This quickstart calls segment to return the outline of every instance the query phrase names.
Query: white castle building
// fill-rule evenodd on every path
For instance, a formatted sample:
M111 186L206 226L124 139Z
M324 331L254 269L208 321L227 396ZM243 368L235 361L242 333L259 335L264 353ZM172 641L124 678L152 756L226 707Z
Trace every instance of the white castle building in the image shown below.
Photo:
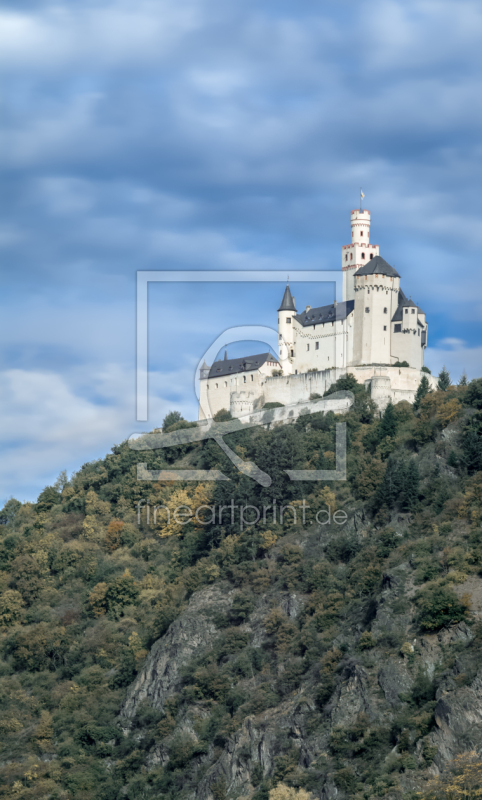
M278 402L289 405L309 400L313 394L321 395L341 376L350 373L371 392L371 396L382 410L390 400L395 403L404 399L412 402L421 378L428 327L424 312L401 290L399 273L379 255L379 246L370 243L371 211L359 209L351 212L351 243L342 247L343 297L342 303L313 307L307 305L299 314L288 283L278 311L279 359L268 353L236 359L217 360L212 366L202 364L200 376L200 419L211 416L223 409L230 410L233 416L238 417L263 408L266 403ZM436 380L427 375L434 387Z

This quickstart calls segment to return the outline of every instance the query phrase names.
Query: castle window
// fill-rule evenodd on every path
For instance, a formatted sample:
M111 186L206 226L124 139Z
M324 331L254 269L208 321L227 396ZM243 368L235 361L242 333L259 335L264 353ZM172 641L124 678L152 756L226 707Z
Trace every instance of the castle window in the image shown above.
M310 345L308 343L306 346L307 351L311 350L310 349Z
M247 377L245 376L243 376L243 382L246 383L247 381Z
M252 373L251 377L251 381L254 381L254 376Z
M220 388L219 387L218 383L216 383L215 386L216 389Z
M363 237L363 231L360 231L360 236Z
M224 383L225 389L228 385L227 381L226 380Z
M318 350L319 348L319 342L316 342L315 345L315 349Z
M291 317L287 317L286 320L287 324L291 324Z
M365 254L363 251L361 255L362 259L365 259Z
M408 308L406 308L404 310L406 315L407 313L408 315Z
M345 254L345 261L348 261L348 254Z
M395 324L394 328L394 332L397 333L397 332L401 332L402 328L401 324Z
M370 260L373 259L373 253L370 253Z
M354 259L353 258L353 253L350 253L350 260Z
M282 340L282 334L279 334L279 340Z
M388 312L388 311L387 307L384 307L384 313L387 314Z
M415 308L412 308L411 311L412 314L415 314Z
M387 330L387 326L385 326L387 325L383 326L383 330L386 331Z
M369 307L365 307L365 313L369 313L370 311Z
M291 352L291 357L294 357L294 351L293 349L289 352Z

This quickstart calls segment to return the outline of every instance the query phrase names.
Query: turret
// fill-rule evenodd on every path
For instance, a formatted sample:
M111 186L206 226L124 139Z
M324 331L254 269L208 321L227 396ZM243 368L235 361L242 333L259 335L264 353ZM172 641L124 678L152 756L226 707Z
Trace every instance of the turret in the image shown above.
M355 291L355 300L353 346L353 364L357 365L370 364L391 364L391 330L392 318L398 303L400 284L400 274L380 256L376 256L358 269L354 277Z
M356 271L370 260L379 255L379 246L370 244L370 230L371 220L370 211L366 210L357 209L351 211L351 240L350 244L342 246L342 253L343 289L343 300L354 300L355 296L355 287L354 276Z
M294 342L293 323L293 318L296 312L295 300L291 293L288 282L287 283L281 304L278 310L279 355L280 361L284 372L288 374L292 372L292 363Z

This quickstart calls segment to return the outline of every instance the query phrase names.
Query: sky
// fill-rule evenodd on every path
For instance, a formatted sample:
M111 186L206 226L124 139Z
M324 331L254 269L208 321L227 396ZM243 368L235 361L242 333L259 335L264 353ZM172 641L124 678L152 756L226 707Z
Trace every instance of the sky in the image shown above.
M482 5L471 0L305 0L301 3L265 0L84 0L80 1L3 0L0 16L0 68L3 74L0 152L3 185L0 230L1 305L0 404L0 507L9 496L31 501L65 469L70 474L137 431L159 426L168 410L177 409L187 418L195 419L194 368L213 341L232 325L274 325L284 286L280 284L151 284L149 291L149 420L136 422L136 271L141 270L277 270L287 275L301 269L339 270L341 246L350 242L349 212L357 206L361 185L372 220L371 241L380 245L380 254L402 274L402 287L426 311L430 333L425 362L436 375L445 363L455 382L465 370L470 378L482 376L482 283L480 279L482 153L481 118ZM329 286L293 284L298 306L329 303Z

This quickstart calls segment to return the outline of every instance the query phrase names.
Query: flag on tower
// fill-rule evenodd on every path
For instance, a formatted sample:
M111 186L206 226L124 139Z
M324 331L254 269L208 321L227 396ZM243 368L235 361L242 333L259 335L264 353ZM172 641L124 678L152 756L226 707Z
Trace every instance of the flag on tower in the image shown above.
M361 190L361 197L362 199L366 196L365 195Z
M362 201L365 196L361 188L360 189L360 211L362 211Z

